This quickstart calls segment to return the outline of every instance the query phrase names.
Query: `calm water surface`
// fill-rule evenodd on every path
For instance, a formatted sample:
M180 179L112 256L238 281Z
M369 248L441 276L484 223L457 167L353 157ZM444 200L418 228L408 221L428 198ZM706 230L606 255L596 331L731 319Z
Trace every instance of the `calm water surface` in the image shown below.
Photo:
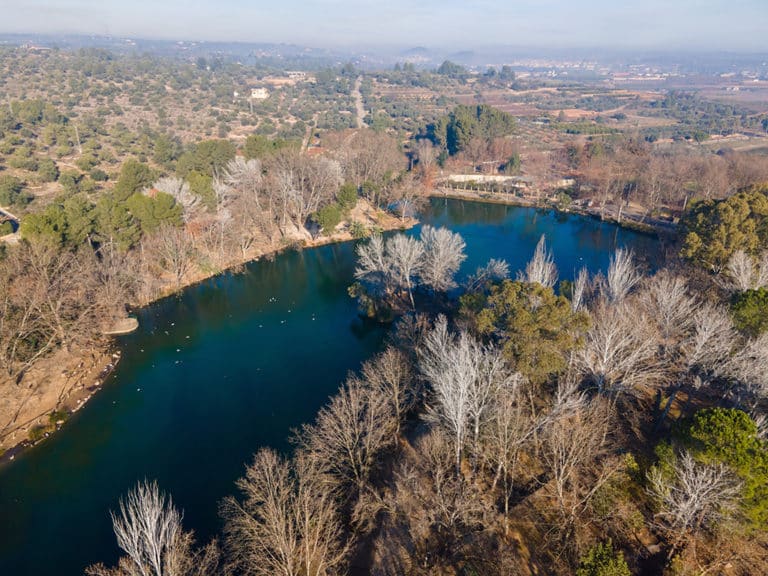
M241 274L227 274L192 287L175 297L158 302L139 313L140 330L120 341L124 358L105 386L56 436L0 469L0 576L76 576L89 564L100 561L112 563L118 555L108 513L139 478L156 479L184 511L184 525L205 540L219 531L218 500L234 491L233 483L254 451L264 445L286 450L291 430L310 420L343 380L348 371L356 369L382 345L385 329L361 321L346 289L353 279L354 245L347 243L280 255L273 261L254 262ZM546 235L563 278L569 278L584 264L593 272L607 267L609 255L617 245L630 247L652 266L660 251L656 239L585 218L523 208L435 199L422 220L461 232L467 243L468 258L461 271L465 275L492 257L507 259L514 271L524 266L542 233Z

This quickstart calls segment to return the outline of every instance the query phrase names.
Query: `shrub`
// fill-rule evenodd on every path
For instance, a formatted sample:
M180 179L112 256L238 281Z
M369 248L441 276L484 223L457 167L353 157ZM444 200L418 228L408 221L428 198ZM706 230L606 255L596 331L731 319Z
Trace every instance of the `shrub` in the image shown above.
M742 509L752 525L756 527L765 526L768 521L768 443L760 438L756 424L748 414L738 409L713 408L701 410L695 414L691 423L683 432L683 439L696 459L708 463L722 463L728 465L744 481Z
M333 203L320 208L313 217L313 219L321 228L324 234L331 234L342 219L342 210L338 203Z
M337 198L338 203L343 212L347 212L356 206L358 198L357 187L353 184L346 183L340 189Z
M580 565L576 572L576 576L630 576L631 573L622 553L614 551L610 538L607 542L598 544L590 549L580 560Z
M768 288L760 288L756 290L748 290L738 294L734 298L731 304L731 310L736 327L751 336L756 336L768 330Z

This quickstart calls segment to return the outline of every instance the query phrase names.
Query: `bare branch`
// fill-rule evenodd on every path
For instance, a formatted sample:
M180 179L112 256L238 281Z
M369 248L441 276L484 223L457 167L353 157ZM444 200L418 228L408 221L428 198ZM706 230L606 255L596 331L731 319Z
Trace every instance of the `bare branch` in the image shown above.
M532 260L526 266L525 273L518 273L518 280L531 283L537 283L548 288L552 288L556 283L558 278L558 274L552 253L546 249L545 235L542 235L535 249Z
M660 526L674 535L673 550L689 534L696 534L705 528L710 527L733 512L736 506L741 490L741 483L729 468L721 464L704 464L696 462L687 450L679 456L673 468L671 476L665 475L659 467L652 468L648 474L648 493L656 502L658 506L656 517L660 519Z
M461 236L442 227L437 229L425 224L421 231L421 239L424 249L423 262L419 273L422 283L430 287L437 292L449 290L457 285L453 278L466 257L464 253L465 243Z
M638 282L643 278L635 263L632 251L619 248L615 252L611 258L607 274L605 279L604 292L609 301L615 303L621 302L630 292Z

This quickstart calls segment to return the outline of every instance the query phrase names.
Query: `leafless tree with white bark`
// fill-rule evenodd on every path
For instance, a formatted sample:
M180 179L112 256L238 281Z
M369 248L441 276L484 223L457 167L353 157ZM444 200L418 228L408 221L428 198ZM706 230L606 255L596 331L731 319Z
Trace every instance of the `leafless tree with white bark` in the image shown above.
M658 505L657 525L668 533L672 539L672 548L669 555L671 558L690 535L695 535L726 518L735 510L741 491L741 483L732 471L722 464L708 464L697 462L686 450L676 458L671 475L663 473L660 467L653 467L648 474L648 492Z
M764 251L759 259L752 257L743 250L736 250L729 259L723 272L724 277L721 281L725 288L732 291L738 292L750 290L754 290L768 286L768 251Z
M484 266L478 267L476 271L467 279L465 284L468 292L476 290L490 282L494 282L508 278L510 272L509 265L505 260L492 258Z
M456 286L454 278L461 264L466 258L464 251L466 244L461 236L445 228L435 228L426 224L422 229L420 238L424 249L423 260L419 274L422 283L437 292L443 292Z
M649 318L655 320L659 330L663 345L667 348L680 341L691 330L694 320L694 313L697 308L697 301L689 294L687 284L683 278L674 275L664 270L655 275L648 283L647 287L641 294L641 299Z
M585 305L585 303L589 295L590 284L589 273L586 267L582 267L576 276L573 285L571 297L571 305L574 312L581 310Z
M593 382L600 392L617 392L652 383L659 375L659 365L657 360L658 344L658 336L651 323L634 305L626 302L618 305L600 303L593 314L593 326L586 332L584 346L575 352L575 366Z
M738 337L727 309L708 302L702 305L693 315L693 329L691 335L683 342L688 368L696 367L716 375L720 374L728 362L731 354L737 342Z
M413 238L399 234L387 240L386 245L386 260L390 276L397 289L406 291L412 308L415 309L415 302L413 296L413 285L416 277L422 270L424 248L421 242Z
M170 498L161 492L155 482L141 482L120 501L120 514L112 513L113 527L119 546L126 554L113 569L100 565L89 567L85 572L90 576L209 576L217 572L220 556L215 542L199 551L193 548L193 535L182 528L182 515L174 506Z
M527 264L524 272L518 273L518 280L530 283L538 283L547 288L551 288L556 284L558 277L557 269L551 251L547 250L545 236L542 235L535 249L533 257Z
M602 290L607 299L613 303L620 303L642 279L642 275L634 260L634 256L632 251L619 248L610 259L609 267L603 282Z
M180 178L172 176L168 176L159 179L154 183L152 187L157 190L171 195L182 208L184 221L188 222L198 215L201 211L202 205L200 196L192 193L189 184L184 180ZM145 190L145 194L149 191Z

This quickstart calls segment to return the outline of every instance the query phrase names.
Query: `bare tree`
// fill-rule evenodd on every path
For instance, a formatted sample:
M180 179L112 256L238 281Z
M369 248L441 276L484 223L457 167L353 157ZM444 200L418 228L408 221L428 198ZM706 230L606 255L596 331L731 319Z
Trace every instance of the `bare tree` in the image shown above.
M509 528L508 522L510 501L521 461L523 451L533 437L539 423L525 394L526 389L524 377L515 373L506 383L498 389L489 413L488 425L482 437L482 457L495 472L492 490L500 486L502 496L505 521L505 532Z
M437 229L425 224L421 231L421 239L424 249L421 268L419 274L422 283L430 287L437 292L443 292L456 286L454 278L461 264L466 258L464 251L466 244L461 236L442 227Z
M449 432L454 451L456 474L460 473L461 455L465 444L469 421L470 388L476 376L473 363L469 360L471 341L465 333L458 340L449 334L445 317L441 315L435 323L434 329L425 337L419 363L420 369L433 388L436 406L428 408L428 412Z
M487 419L498 390L516 380L519 376L510 372L500 351L480 344L464 331L454 337L448 333L445 317L440 316L436 322L434 330L426 336L420 355L420 369L433 388L435 405L428 408L429 415L450 433L454 445L457 473L460 469L461 456L467 434L471 434L474 456L478 457L481 427Z
M424 247L418 240L399 233L386 241L386 259L390 276L397 288L406 290L412 309L416 309L413 297L413 285L414 279L422 270Z
M383 450L394 443L396 424L391 404L381 389L372 387L353 375L332 399L328 405L320 410L314 425L304 425L299 444L326 479L334 493L340 496L357 497L366 489Z
M435 163L437 158L437 154L434 146L430 140L424 138L416 141L416 154L418 162L418 167L421 173L421 179L423 184L427 190L431 190L433 185L435 169Z
M396 348L389 346L374 359L363 364L361 376L368 386L379 391L388 400L395 424L394 435L399 435L400 427L406 416L415 406L419 400L419 388L410 364L406 356Z
M488 418L489 413L493 408L500 390L510 386L519 379L520 375L509 370L503 355L500 350L490 347L481 346L478 342L470 341L468 360L474 363L475 378L469 389L468 408L468 415L472 430L473 440L473 455L476 464L480 451L480 440L481 428Z
M763 287L768 286L768 251L763 252L760 259L756 259L749 255L744 250L737 250L730 257L724 270L725 278L722 284L728 289L732 291L738 291L755 290Z
M194 540L192 534L183 530L181 522L182 515L173 505L171 499L161 492L155 482L141 482L120 501L120 514L112 513L112 521L118 544L126 554L115 568L107 568L102 565L90 566L85 572L90 576L208 576L218 571L219 553L215 542L201 550L195 550L193 546Z
M338 143L334 143L332 138L327 138L329 147L334 148L334 154L339 160L342 166L345 179L360 187L367 182L375 185L369 188L363 188L373 195L369 199L374 205L378 205L377 191L390 175L396 174L407 167L406 160L397 142L391 135L370 130L360 130L355 132L350 136L344 136L338 139Z
M509 265L505 260L495 259L490 259L486 265L478 267L474 274L468 277L466 281L466 287L468 292L474 291L490 282L502 280L509 277Z
M165 567L172 549L181 534L181 515L174 507L171 500L159 491L157 484L139 483L133 491L129 492L125 500L120 500L120 516L112 515L113 525L118 544L133 561L143 574L159 576L166 574Z
M744 386L746 392L758 398L768 397L768 333L764 333L754 338L750 339L729 358L720 372L724 375L734 379Z
M390 284L389 277L390 272L388 263L384 238L379 234L375 234L370 237L368 242L359 244L356 248L357 260L357 265L355 269L355 278L365 282L373 291L375 295L381 297L388 293Z
M542 235L535 249L532 260L527 264L524 273L518 273L518 280L530 283L538 283L547 288L551 288L556 284L558 277L557 269L552 254L546 247L545 236Z
M463 538L469 531L481 526L484 512L483 503L473 483L463 481L456 475L452 461L452 448L440 429L432 429L415 442L415 454L402 462L395 472L395 490L385 498L386 509L391 513L383 527L385 537L380 540L383 550L377 550L375 573L400 574L404 573L431 574L440 572L439 567L442 563L452 564L455 559L460 557L463 545Z
M172 226L163 226L150 236L146 237L142 240L142 251L153 260L155 265L163 272L169 273L173 279L176 286L180 286L183 279L192 268L194 251L192 238L186 229Z
M401 221L405 221L405 218L409 216L413 217L418 211L419 206L426 200L424 193L423 183L414 177L413 172L408 172L389 184L383 192L382 196L387 205L393 207L395 212L399 214Z
M97 259L89 248L85 248L77 252L62 251L44 242L28 243L24 242L8 251L8 255L0 264L0 365L14 382L18 382L26 371L41 358L59 346L68 347L92 342L98 337L105 310L101 290Z
M642 292L641 297L644 306L650 318L655 320L665 347L672 346L688 333L693 324L694 315L697 305L696 299L689 295L687 285L684 279L663 270L655 275L648 284L647 289Z
M642 275L634 261L634 257L632 252L619 247L610 259L610 262L607 274L605 278L603 289L605 295L610 302L616 303L621 302L640 281L642 279Z
M156 190L166 193L172 196L178 204L182 207L184 221L188 222L200 213L202 206L200 196L191 192L190 186L187 182L180 178L172 176L168 176L159 179L151 186ZM148 190L143 191L146 195Z
M559 512L566 521L573 522L589 501L615 470L615 466L608 457L608 446L607 439L610 411L607 404L598 400L591 403L579 402L567 410L556 410L548 420L544 430L544 440L540 454L549 472L549 480L546 485L547 491L551 493L557 504Z
M729 468L721 464L706 464L697 462L686 450L677 459L671 472L671 476L663 473L660 467L653 467L648 474L648 493L657 502L658 510L655 516L659 521L658 525L673 538L669 558L673 557L688 536L698 534L704 529L709 528L734 511L741 491L741 485L738 479Z
M653 382L659 375L659 365L657 360L658 338L648 319L643 317L637 307L625 303L612 306L604 303L598 306L593 315L593 325L586 333L584 346L575 353L575 364L582 373L588 376L601 392L605 391L614 392L628 389Z
M227 164L224 170L223 177L223 181L229 186L238 191L240 195L246 194L254 199L260 209L264 209L260 200L261 185L263 180L263 170L261 162L257 159L246 160L244 157L237 156Z
M576 312L582 309L587 298L590 285L588 270L584 267L582 267L576 277L573 286L571 298L572 311Z
M246 476L236 482L244 497L242 502L232 497L225 498L221 509L225 522L225 534L232 564L243 574L270 576L277 574L283 576L328 576L339 573L346 563L348 548L343 542L341 526L335 504L329 494L318 482L307 463L299 458L293 466L271 450L263 449L256 454L253 464L246 468Z
M343 180L341 167L338 162L322 157L308 157L295 150L288 150L276 156L271 171L272 186L276 197L278 211L277 215L282 233L286 235L286 228L289 220L297 231L306 234L305 224L309 216L334 197Z
M738 337L729 314L725 308L706 302L693 315L693 332L683 343L683 347L689 368L696 366L714 374L719 374L727 364Z

